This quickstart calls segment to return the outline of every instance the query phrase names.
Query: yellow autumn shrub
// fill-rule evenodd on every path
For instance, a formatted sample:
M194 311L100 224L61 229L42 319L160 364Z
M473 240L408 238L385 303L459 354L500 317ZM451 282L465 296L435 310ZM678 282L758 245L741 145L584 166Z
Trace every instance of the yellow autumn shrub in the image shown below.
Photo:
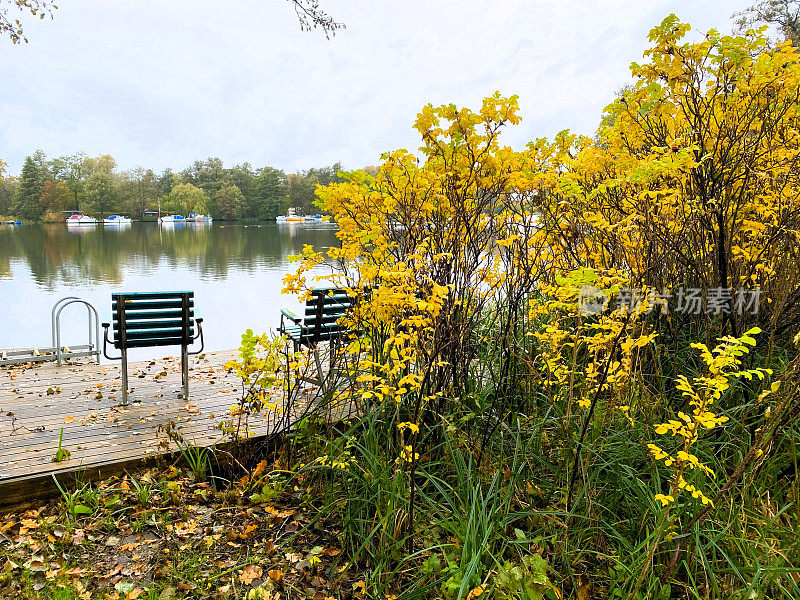
M606 110L606 116L594 140L562 133L553 142L541 141L531 145L532 185L552 253L547 258L566 271L580 267L617 269L628 274L634 284L675 293L679 287L726 291L720 323L735 334L748 322L789 330L798 318L800 275L798 271L800 228L800 120L800 63L796 47L786 43L770 49L762 29L731 37L710 30L700 42L683 41L690 28L672 15L650 32L651 47L645 53L645 62L630 66L634 80ZM760 310L755 316L752 298L742 296L742 290L761 289Z

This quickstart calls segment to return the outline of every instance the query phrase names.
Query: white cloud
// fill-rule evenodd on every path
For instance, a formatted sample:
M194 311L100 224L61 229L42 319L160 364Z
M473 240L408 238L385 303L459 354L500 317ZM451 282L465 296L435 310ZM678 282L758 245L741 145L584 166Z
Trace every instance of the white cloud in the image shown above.
M320 32L300 33L292 7L284 0L242 0L238 2L129 0L107 2L76 0L61 5L53 21L27 21L29 45L15 46L0 40L3 89L0 93L0 156L18 173L25 156L40 147L51 156L81 151L113 154L121 167L183 168L196 159L219 155L228 164L245 161L293 170L341 161L349 168L376 163L381 152L398 147L416 149L419 143L411 128L416 114L426 102L478 106L482 97L496 91L519 94L524 122L506 137L514 145L567 128L591 135L604 107L627 78L629 63L642 55L648 30L672 11L699 29L730 29L730 13L747 5L749 0L688 1L594 0L485 1L481 0L323 0L323 8L348 26L328 42Z

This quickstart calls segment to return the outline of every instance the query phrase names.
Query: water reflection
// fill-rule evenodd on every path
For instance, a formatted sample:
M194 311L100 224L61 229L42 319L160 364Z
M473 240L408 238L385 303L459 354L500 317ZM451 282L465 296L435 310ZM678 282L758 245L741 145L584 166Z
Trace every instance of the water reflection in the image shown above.
M98 224L94 223L75 223L67 222L66 224L68 232L74 234L82 234L94 231L98 228Z
M0 348L41 345L49 342L49 313L54 302L64 296L73 295L85 298L94 304L102 314L109 309L111 292L119 291L193 289L206 319L207 340L210 350L237 347L241 332L248 327L264 330L277 325L280 306L290 306L294 299L281 296L282 276L294 267L286 257L300 253L304 243L323 248L338 244L335 225L317 222L290 226L271 224L248 226L221 223L207 224L180 224L170 227L160 227L155 223L135 223L125 226L84 225L69 227L63 224L27 225L19 227L0 226L0 306L4 313L0 320ZM81 340L85 337L85 322L74 325ZM166 351L158 349L149 355L160 356Z
M127 222L116 221L111 223L105 223L104 227L108 228L111 231L117 231L124 230L132 228L132 222Z
M136 223L120 226L47 224L0 228L0 278L11 278L11 261L23 260L38 286L50 291L62 284L120 283L126 272L156 271L163 268L186 268L205 278L224 279L231 268L253 272L261 268L272 269L286 265L286 256L299 252L303 244L325 247L336 243L335 226L325 223L282 226L272 224L249 226L226 224L175 224Z

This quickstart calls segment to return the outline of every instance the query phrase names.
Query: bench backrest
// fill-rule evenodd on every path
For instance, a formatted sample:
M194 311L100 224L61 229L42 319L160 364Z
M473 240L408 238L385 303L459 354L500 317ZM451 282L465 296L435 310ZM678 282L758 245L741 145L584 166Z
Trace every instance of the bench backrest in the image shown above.
M354 305L355 299L344 290L335 288L320 288L312 290L312 296L306 303L302 331L302 337L306 340L316 342L328 340L340 337L345 328L337 322Z
M194 307L193 292L189 291L174 292L122 293L112 294L113 339L115 349L190 344L194 333Z

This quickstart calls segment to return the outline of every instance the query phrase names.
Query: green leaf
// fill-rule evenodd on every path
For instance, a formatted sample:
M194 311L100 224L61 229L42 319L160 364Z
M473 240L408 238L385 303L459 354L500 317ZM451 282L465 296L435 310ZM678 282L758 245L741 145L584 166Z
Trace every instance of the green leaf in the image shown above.
M134 584L127 582L119 582L114 585L115 590L126 595L134 589Z

